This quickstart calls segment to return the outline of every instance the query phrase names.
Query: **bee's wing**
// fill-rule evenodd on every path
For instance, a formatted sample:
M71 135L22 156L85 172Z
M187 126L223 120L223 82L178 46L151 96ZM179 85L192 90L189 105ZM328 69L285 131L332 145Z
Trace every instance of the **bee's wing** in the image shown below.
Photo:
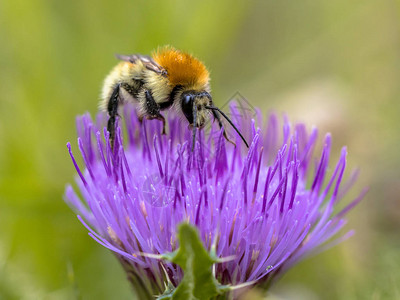
M116 54L116 57L121 60L129 62L134 64L139 60L141 61L146 68L150 70L160 74L164 76L167 75L167 71L162 67L158 64L149 56L137 54L129 55L122 55Z

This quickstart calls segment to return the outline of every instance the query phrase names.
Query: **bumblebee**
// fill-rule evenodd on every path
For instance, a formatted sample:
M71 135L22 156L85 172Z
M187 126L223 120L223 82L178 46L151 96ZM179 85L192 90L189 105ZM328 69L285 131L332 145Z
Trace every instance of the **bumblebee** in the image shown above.
M193 131L193 147L195 142L196 128L203 128L207 120L213 116L222 129L223 125L220 114L229 122L238 133L248 148L246 140L228 117L218 107L214 106L210 92L209 73L203 63L191 55L168 46L156 50L151 57L137 54L131 55L115 55L121 61L110 73L105 79L102 91L100 108L108 112L109 117L107 128L110 134L110 141L112 148L114 144L116 119L118 115L118 108L126 102L137 102L139 119L157 119L163 122L163 134L165 134L166 121L161 111L173 108L182 113L187 120ZM230 141L224 129L223 134L226 140Z

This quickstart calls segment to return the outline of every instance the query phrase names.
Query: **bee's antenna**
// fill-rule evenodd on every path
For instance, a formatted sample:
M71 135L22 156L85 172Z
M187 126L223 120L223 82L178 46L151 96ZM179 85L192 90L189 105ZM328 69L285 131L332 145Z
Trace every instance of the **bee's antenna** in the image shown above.
M192 128L193 132L193 137L192 152L194 151L195 145L196 132L197 126L196 128L197 122L197 106L193 100L193 130Z
M247 142L241 133L229 118L224 112L217 107L211 106L206 106L205 108L218 111L230 124L235 130L239 135L247 147L248 149L249 147L249 146Z

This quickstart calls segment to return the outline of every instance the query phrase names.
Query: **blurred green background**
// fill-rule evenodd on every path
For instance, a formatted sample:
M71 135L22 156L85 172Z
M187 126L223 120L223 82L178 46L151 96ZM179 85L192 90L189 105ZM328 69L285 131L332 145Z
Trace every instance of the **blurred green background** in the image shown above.
M336 154L343 144L349 148L349 169L359 166L362 174L351 196L367 185L371 188L366 198L349 216L348 228L354 228L358 233L340 246L300 263L279 281L270 293L281 299L400 299L400 201L400 133L400 59L399 1L381 0L350 1L342 0L320 1L195 1L101 1L1 0L0 8L0 299L131 299L132 295L122 269L112 254L92 240L62 199L65 184L74 180L75 172L67 152L66 142L71 141L76 149L75 116L87 112L96 113L102 79L116 63L114 53L148 53L159 45L170 44L193 53L203 60L211 71L214 98L220 105L238 90L254 105L268 111L286 112L291 119L318 126L322 133L332 131Z

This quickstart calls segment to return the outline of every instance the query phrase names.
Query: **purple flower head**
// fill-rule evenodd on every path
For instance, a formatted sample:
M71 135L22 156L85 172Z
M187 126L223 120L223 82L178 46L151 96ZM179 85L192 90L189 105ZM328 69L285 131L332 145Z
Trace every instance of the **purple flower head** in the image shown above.
M180 117L171 112L168 117L168 135L162 135L161 123L154 120L140 123L134 109L127 107L124 114L125 130L118 126L115 146L113 152L108 142L108 133L103 126L106 117L100 114L94 123L88 115L77 118L78 144L85 166L80 169L68 144L71 157L78 173L77 182L82 197L78 196L70 185L66 190L66 200L79 214L78 218L85 225L93 239L116 254L127 272L130 280L143 298L164 293L167 283L177 286L182 279L183 271L178 265L147 254L162 254L174 251L180 246L177 237L177 225L185 221L196 226L205 249L210 250L214 244L216 257L231 258L212 266L217 281L225 285L238 285L249 282L264 287L293 265L307 256L331 246L350 236L352 231L342 234L338 234L346 222L344 215L360 201L364 193L340 210L335 208L357 177L357 173L353 174L347 182L342 181L346 163L346 148L342 149L338 162L329 168L331 137L328 133L324 138L322 153L314 158L313 153L317 140L317 130L307 131L303 123L292 127L286 119L280 127L277 117L273 114L264 122L259 112L255 116L255 120L249 122L243 118L235 105L231 105L232 120L251 144L248 150L234 130L229 133L237 145L227 143L217 125L212 123L209 132L198 130L195 146L192 150L192 132ZM123 130L127 141L123 147Z

